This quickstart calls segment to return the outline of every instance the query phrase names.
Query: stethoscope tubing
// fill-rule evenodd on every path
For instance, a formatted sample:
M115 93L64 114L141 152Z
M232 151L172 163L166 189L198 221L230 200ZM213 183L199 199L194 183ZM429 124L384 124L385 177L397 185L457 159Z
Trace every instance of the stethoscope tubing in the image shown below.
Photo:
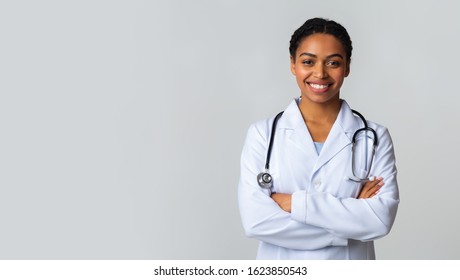
M273 123L271 133L268 150L267 154L265 167L266 173L268 173L270 160L272 148L275 136L275 134L277 123L280 117L283 115L284 111L282 111L276 115L274 120Z
M352 139L352 169L353 177L346 177L346 179L356 182L361 182L372 181L376 178L369 176L375 154L375 151L378 144L378 138L375 130L369 127L366 120L362 114L357 111L352 109L352 112L356 115L363 121L364 127L359 129L354 132ZM358 134L364 131L370 131L373 135L373 144L371 160L368 169L367 167L368 172L364 178L357 177L354 173L354 169L355 165L353 155L355 151L355 145ZM277 122L283 114L284 110L276 115L273 121L267 154L266 159L265 167L265 171L258 174L257 179L259 186L264 189L270 189L273 183L272 181L272 177L269 172L269 167L273 144L276 132Z

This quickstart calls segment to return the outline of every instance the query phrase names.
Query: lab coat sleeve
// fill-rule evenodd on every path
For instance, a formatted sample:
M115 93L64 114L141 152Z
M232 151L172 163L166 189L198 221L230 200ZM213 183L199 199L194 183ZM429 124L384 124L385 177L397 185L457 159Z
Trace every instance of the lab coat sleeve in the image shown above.
M267 190L260 188L257 182L257 175L264 169L268 143L268 135L267 131L271 131L271 123L267 121L256 125L252 125L249 129L241 158L241 171L238 192L239 208L242 222L246 235L264 242L291 249L306 250L314 250L330 246L345 246L349 243L347 239L341 238L323 228L293 220L288 212L283 211L270 197Z
M383 177L385 184L377 195L369 199L343 198L334 197L332 194L324 192L295 192L292 197L304 197L305 205L293 205L293 208L306 209L292 216L293 219L307 224L323 228L335 235L344 238L359 240L363 241L374 240L384 236L389 233L394 222L399 202L399 194L397 182L397 173L393 146L389 131L385 128L381 128L379 135L380 142L377 147L372 174ZM293 203L300 203L299 199L293 199Z

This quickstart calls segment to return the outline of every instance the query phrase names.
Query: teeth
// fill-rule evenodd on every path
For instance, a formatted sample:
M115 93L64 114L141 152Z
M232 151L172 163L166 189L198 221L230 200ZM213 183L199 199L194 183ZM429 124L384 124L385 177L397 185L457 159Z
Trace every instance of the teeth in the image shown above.
M315 84L311 84L310 82L310 86L316 89L324 89L328 87L329 85L327 84L323 85Z

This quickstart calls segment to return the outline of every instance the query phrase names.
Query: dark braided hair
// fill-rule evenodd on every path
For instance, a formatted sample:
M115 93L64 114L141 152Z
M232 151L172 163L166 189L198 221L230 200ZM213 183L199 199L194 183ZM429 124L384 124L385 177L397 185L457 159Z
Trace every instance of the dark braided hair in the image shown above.
M290 43L289 50L292 57L295 62L295 55L298 47L303 39L310 35L317 33L329 34L333 36L341 42L343 47L346 54L346 58L349 63L352 53L352 43L349 35L345 28L341 25L333 20L329 20L321 18L313 18L308 20L300 27L294 32L291 38Z

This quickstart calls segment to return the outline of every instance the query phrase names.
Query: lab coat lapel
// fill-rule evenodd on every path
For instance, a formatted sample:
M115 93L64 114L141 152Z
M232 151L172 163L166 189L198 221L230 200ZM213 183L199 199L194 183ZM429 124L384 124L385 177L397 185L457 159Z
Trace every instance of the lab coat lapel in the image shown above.
M297 167L301 166L307 170L311 170L318 158L317 152L310 134L306 126L295 99L285 111L282 118L280 120L278 125L280 129L284 129L287 143L285 148L287 154L293 155L292 160L293 160L292 164Z
M359 127L359 122L352 112L350 108L346 102L343 99L341 109L333 126L326 140L316 163L314 167L312 174L316 172L336 155L346 147L352 143L352 138L353 134Z
M293 145L297 147L303 154L306 158L304 162L311 161L315 162L318 158L318 154L310 134L307 127L303 121L298 124L298 126L293 129L290 139Z

